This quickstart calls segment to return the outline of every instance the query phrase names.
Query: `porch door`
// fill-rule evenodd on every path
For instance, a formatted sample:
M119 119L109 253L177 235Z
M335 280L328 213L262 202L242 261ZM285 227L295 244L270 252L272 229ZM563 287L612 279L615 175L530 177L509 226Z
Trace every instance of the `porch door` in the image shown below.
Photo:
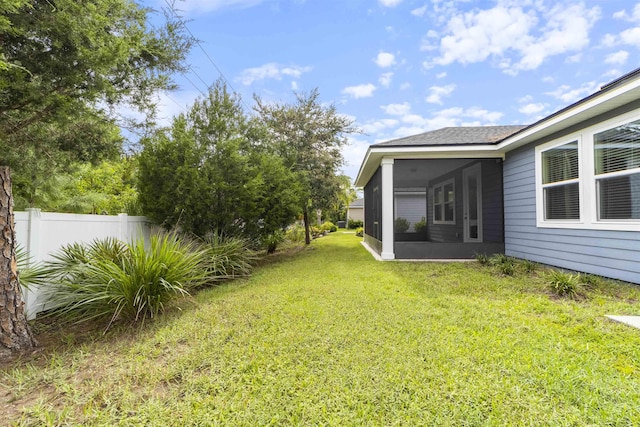
M482 194L481 171L481 166L479 163L475 165L463 170L463 212L464 242L482 242Z

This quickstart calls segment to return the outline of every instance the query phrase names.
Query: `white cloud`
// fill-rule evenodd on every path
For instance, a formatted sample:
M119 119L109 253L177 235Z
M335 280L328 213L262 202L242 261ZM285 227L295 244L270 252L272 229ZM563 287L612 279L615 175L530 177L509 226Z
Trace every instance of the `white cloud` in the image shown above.
M376 89L376 86L370 83L368 84L363 84L354 86L350 86L343 89L342 93L350 96L355 99L368 97L372 97L373 93Z
M589 43L589 32L600 15L599 7L587 8L583 3L569 4L558 4L547 10L542 2L531 3L534 7L525 9L521 6L511 6L508 2L500 3L491 9L477 10L452 16L447 23L447 34L440 41L440 55L432 60L431 64L446 65L456 62L464 64L481 62L491 58L497 60L504 72L515 74L519 71L537 69L548 57L569 52L577 52L585 48ZM513 59L507 55L516 55Z
M635 27L626 30L620 33L620 40L622 44L630 45L640 47L640 27Z
M616 45L617 43L617 37L611 34L606 34L601 40L601 44L606 47L612 47Z
M377 56L375 60L374 61L378 66L382 68L386 68L391 66L395 64L395 55L391 53L381 51Z
M567 85L562 85L555 90L550 92L546 92L546 94L551 96L562 101L567 104L575 102L583 97L596 91L599 85L595 81L591 81L582 85L581 87L576 88L572 88Z
M193 90L183 90L169 93L165 92L161 92L156 95L158 114L157 118L159 126L169 126L171 123L174 116L187 112L198 96L200 96L200 92Z
M434 86L430 87L430 93L425 102L439 104L443 104L442 98L451 94L455 90L456 86L455 84L451 84L444 86Z
M383 6L386 7L394 7L398 5L403 1L401 0L378 0L378 3Z
M566 63L579 63L582 59L582 53L577 53L579 54L572 55L566 58Z
M411 84L409 82L405 82L401 84L399 88L401 90L406 90L411 88Z
M382 120L370 121L359 126L365 133L370 134L375 134L387 129L395 126L400 122L396 119L380 119Z
M401 116L407 114L408 114L411 109L409 103L405 102L406 103L398 104L390 104L385 106L381 106L385 113L391 115L397 115Z
M305 67L299 66L283 66L276 63L268 63L261 66L243 70L240 75L236 80L240 81L243 85L250 85L257 81L268 79L273 79L280 80L285 76L295 78L299 78L302 74L311 70L313 68L306 66Z
M629 56L629 52L628 52L624 50L620 50L622 51L615 52L610 54L606 56L605 61L605 63L610 64L617 65L621 65L625 64Z
M411 14L418 17L423 17L427 9L427 5L424 5L424 6L411 10Z
M529 103L524 105L519 108L519 112L526 115L532 115L537 114L543 111L545 107L545 105L541 103Z
M392 78L394 74L393 72L382 73L378 80L379 83L384 87L389 87L391 83Z
M442 73L438 73L436 76L437 79L441 79L447 77L447 72L440 72Z
M298 83L296 81L292 81L291 84L291 89L294 91L298 90Z
M613 14L613 18L617 19L624 20L631 22L640 22L640 3L637 3L631 12L629 13L625 10L618 11Z

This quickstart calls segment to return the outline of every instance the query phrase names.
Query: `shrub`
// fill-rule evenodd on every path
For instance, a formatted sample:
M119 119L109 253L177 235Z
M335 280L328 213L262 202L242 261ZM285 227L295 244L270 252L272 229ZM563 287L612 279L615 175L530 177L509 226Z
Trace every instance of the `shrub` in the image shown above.
M317 238L324 234L324 233L319 227L315 226L311 226L310 228L310 232L313 238Z
M206 267L208 280L217 281L235 278L249 275L257 258L256 254L252 249L251 241L241 237L229 236L216 232L210 232L203 239L206 256Z
M281 230L277 230L272 233L265 236L262 239L263 246L266 248L267 254L275 253L277 246L281 244L285 238L285 232Z
M337 231L337 226L333 224L333 223L329 221L325 221L320 227L321 230L325 232L333 232Z
M16 258L19 275L19 281L22 286L28 289L33 285L41 285L45 283L46 279L47 270L44 264L40 263L34 263L24 248L17 246L16 251Z
M362 227L363 227L363 221L361 220L357 220L349 219L348 222L348 228L351 229L356 229Z
M545 278L548 284L549 289L558 296L565 297L576 298L579 294L580 287L581 287L579 274L572 274L557 270L551 270L546 273Z
M475 259L482 265L488 265L490 262L489 256L485 253L475 253Z
M519 261L519 264L522 269L525 273L529 274L537 270L538 266L539 265L535 262L528 260L524 259Z
M514 258L509 257L504 254L495 254L489 258L489 263L493 266L503 275L507 276L511 276L515 274L516 270L516 262Z
M364 232L364 228L362 227L360 227L356 229L356 236L361 237L363 237Z
M422 217L421 220L415 223L414 224L414 228L417 233L421 233L426 232L427 228L427 224L426 217Z
M49 265L48 279L50 283L44 288L50 314L65 315L78 322L106 316L111 316L109 325L120 318L136 322L155 317L162 311L169 300L177 296L186 296L192 288L207 281L206 252L199 243L172 233L159 232L152 235L148 249L142 238L128 245L114 239L95 240L88 245L74 244L63 247L53 255L54 259Z
M409 229L410 225L409 221L407 219L400 217L399 217L395 220L394 225L394 229L396 233L404 233Z
M292 243L301 243L305 241L305 230L304 226L300 225L293 225L287 229L285 235L285 239Z

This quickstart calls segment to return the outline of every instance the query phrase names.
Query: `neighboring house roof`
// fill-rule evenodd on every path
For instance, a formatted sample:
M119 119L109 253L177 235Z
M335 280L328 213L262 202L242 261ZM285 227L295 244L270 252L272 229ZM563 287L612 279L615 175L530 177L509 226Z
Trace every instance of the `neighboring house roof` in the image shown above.
M463 127L448 127L415 135L384 142L372 145L374 147L392 147L450 145L492 144L493 144L526 127L525 125L507 125L505 126L485 126Z
M348 207L349 209L358 208L364 208L364 198L359 198L351 202L351 203Z
M368 148L354 184L357 187L363 187L369 180L385 157L395 159L461 158L504 158L506 152L565 130L573 126L614 110L632 102L640 100L640 68L639 68L605 85L598 91L528 126L492 126L488 127L448 128L372 145ZM444 140L445 135L449 137L448 142ZM505 132L501 138L500 134L501 130Z

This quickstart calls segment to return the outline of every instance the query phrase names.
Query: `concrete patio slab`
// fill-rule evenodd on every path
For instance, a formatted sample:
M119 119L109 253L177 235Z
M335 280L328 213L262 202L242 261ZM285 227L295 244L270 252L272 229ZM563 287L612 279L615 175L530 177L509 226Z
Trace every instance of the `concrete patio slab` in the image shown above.
M617 315L606 315L606 317L614 321L622 323L631 326L635 328L640 329L640 316L631 316L625 315L627 316Z

